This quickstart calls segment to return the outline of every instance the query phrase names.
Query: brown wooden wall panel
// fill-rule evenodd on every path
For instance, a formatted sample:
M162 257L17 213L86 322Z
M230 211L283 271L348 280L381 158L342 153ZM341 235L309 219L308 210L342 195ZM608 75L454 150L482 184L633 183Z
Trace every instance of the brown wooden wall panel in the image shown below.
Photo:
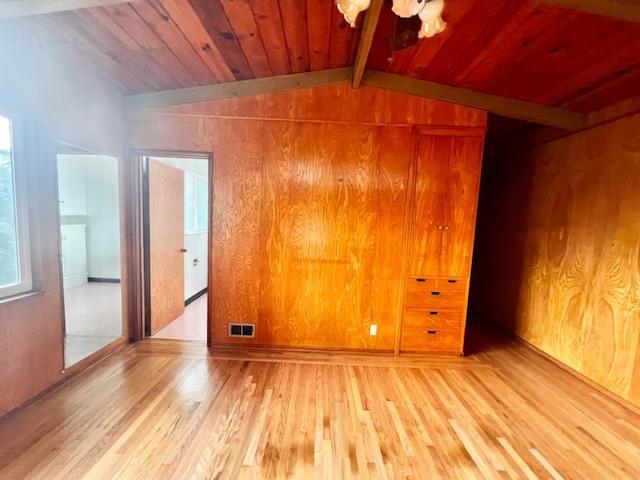
M365 86L354 89L347 83L338 85L305 89L247 97L189 104L151 110L165 113L274 119L307 120L336 122L410 125L416 124L485 127L487 115L485 111Z
M482 126L485 113L398 94L391 95L366 88L358 90L338 86L193 105L184 108L130 112L133 145L139 147L213 153L212 257L212 341L340 348L394 350L399 309L405 292L401 292L402 249L409 168L415 154L415 135L408 121L418 120L420 124ZM232 320L257 324L256 339L229 339L227 327ZM397 112L388 102L397 100L406 109ZM369 325L375 323L378 327L377 336L369 336Z
M540 146L529 152L520 152L501 159L489 159L481 196L478 241L475 257L479 260L473 271L471 308L485 319L497 321L524 339L613 392L640 405L640 373L637 368L638 344L640 333L640 188L640 135L637 128L640 116L634 115L603 126Z
M233 121L209 120L207 126L212 135L212 145L214 169L212 217L212 253L213 265L211 290L212 300L212 337L214 341L221 342L239 341L254 343L255 339L232 339L228 337L227 322L258 323L258 312L260 297L260 233L262 189L262 121Z
M341 124L316 124L281 122L269 122L265 127L261 289L259 343L269 344L345 348L393 348L401 267L397 257L390 251L401 238L408 165L412 154L410 129L401 129L390 132L388 145L378 127L356 126L346 130ZM380 332L373 339L369 334L370 324L380 324ZM389 231L384 229L390 223Z

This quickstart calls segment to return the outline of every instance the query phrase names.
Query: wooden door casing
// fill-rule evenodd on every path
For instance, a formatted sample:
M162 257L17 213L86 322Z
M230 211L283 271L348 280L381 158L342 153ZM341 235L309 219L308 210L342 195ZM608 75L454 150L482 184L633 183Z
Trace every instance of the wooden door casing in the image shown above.
M154 334L184 312L184 254L182 250L184 246L184 174L181 170L149 158L148 168L149 188L149 220L150 302L150 334Z

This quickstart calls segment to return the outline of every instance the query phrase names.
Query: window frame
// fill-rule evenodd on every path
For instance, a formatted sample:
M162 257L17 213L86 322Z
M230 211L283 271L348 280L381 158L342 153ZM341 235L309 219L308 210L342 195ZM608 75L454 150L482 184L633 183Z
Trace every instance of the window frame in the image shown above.
M27 178L26 158L22 149L24 136L21 116L12 110L0 105L0 116L10 119L11 131L11 157L14 191L14 203L17 235L16 244L18 252L18 265L19 283L6 286L0 286L0 302L11 299L16 296L31 292L33 288L33 281L30 245L28 203Z

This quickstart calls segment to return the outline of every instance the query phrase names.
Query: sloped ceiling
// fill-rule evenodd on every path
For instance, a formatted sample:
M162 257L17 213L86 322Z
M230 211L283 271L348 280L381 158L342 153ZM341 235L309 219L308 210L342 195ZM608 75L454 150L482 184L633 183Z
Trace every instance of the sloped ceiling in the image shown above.
M137 94L247 80L353 66L362 34L363 14L356 29L349 28L335 7L333 0L138 0L130 2L93 0L102 6L0 20L0 42L35 36L42 45L88 61L119 85L124 95ZM391 39L395 17L391 10L391 0L384 0L365 68L483 93L586 114L629 98L640 96L640 24L571 9L535 0L447 0L444 15L449 26L444 33L400 51L391 52ZM72 8L83 0L58 0L59 4Z

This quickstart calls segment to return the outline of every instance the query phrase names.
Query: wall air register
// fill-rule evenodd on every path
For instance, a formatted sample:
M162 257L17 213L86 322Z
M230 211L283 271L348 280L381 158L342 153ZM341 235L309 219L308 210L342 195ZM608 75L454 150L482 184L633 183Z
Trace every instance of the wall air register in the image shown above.
M229 334L228 332L229 337L236 337L255 338L255 324L237 323L230 323L229 326Z

